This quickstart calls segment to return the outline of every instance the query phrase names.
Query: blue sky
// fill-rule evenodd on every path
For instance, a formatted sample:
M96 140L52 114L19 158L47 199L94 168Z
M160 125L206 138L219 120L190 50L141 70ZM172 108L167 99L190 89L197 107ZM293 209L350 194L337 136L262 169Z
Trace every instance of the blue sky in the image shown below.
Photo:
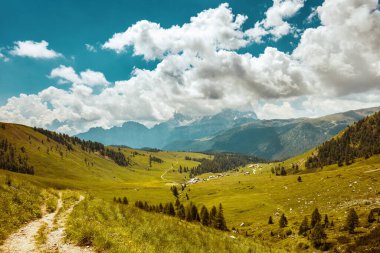
M7 98L23 93L35 93L56 83L47 77L52 69L62 64L73 66L78 72L89 68L105 73L108 80L112 81L128 79L133 67L153 69L157 63L144 61L142 57L134 57L131 50L122 55L118 55L111 51L103 50L93 53L86 50L85 43L98 47L116 32L124 31L128 27L141 20L147 20L158 23L167 28L173 25L187 23L190 18L203 10L216 7L225 1L207 0L181 0L177 1L167 0L153 0L135 1L131 0L115 1L96 0L92 1L60 0L56 1L42 0L31 1L19 0L6 0L1 2L1 9L5 10L0 17L0 48L12 47L14 41L22 41L29 40L38 41L45 40L49 42L49 47L63 54L64 58L38 61L27 58L14 58L6 64L0 64L0 105L6 103ZM234 12L250 16L244 27L252 26L257 20L263 19L266 10L272 5L272 0L237 0L239 1L228 1ZM275 46L283 51L292 51L291 41L296 45L298 39L291 36L287 36L276 42L269 41L259 45L252 45L240 51L249 52L255 55L261 54L267 45ZM320 5L322 1L318 0L307 1L301 12L291 19L300 28L310 27L316 24L306 24L304 21L311 12L311 8Z
M166 120L176 111L199 116L218 112L226 107L247 110L255 110L263 118L318 116L333 111L376 105L379 84L380 68L379 54L374 43L378 37L379 9L377 0L257 0L218 1L214 0L146 0L110 1L100 0L86 1L64 0L51 1L47 0L2 0L0 6L3 11L0 20L0 111L3 115L2 120L13 122L25 122L65 132L76 133L95 126L110 127L131 120L150 123ZM21 45L43 46L43 42L48 44L43 50L56 56L32 56L21 49ZM197 47L187 42L198 36L194 33L202 22L210 32L210 38L198 38ZM222 79L215 77L216 69L210 69L211 64L216 65L221 61L226 64ZM100 97L106 101L120 99L120 111L113 113L116 105L109 102L98 104ZM24 108L34 107L46 116L43 121ZM355 49L361 46L367 51L354 56ZM65 97L66 101L60 105L54 96ZM189 20L205 13L198 23ZM325 101L326 109L317 108L321 101ZM150 37L145 42L144 31L149 31ZM357 67L367 65L374 69L366 70ZM237 69L247 76L245 80L237 73ZM112 92L121 96L117 98L106 95ZM125 37L121 40L113 39L115 34ZM89 101L80 105L68 101ZM224 21L218 24L226 27L213 26L213 22ZM176 36L179 31L187 41ZM227 29L227 35L217 31ZM124 108L124 100L131 100ZM244 15L243 22L236 21ZM180 29L172 29L176 24ZM347 31L354 31L348 36ZM149 21L143 25L142 20Z

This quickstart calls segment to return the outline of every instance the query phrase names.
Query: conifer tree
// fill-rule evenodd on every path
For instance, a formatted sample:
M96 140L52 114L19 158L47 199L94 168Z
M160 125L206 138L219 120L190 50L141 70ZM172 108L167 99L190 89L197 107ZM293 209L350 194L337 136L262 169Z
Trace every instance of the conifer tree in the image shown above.
M273 216L269 216L268 224L274 224L272 217Z
M125 196L123 199L123 204L127 205L128 204L128 200Z
M315 225L310 234L310 238L313 244L316 248L320 247L321 245L327 237L327 236L325 232L323 227L319 221L315 224Z
M355 228L358 226L359 222L359 218L356 212L353 208L351 208L348 213L346 221L346 225L349 232L350 233L354 233Z
M305 216L299 228L299 230L298 234L301 235L306 236L308 229L309 231L309 226L307 217Z
M175 204L176 209L178 209L181 203L180 202L178 198L177 197Z
M180 204L177 211L177 215L180 219L184 220L186 217L186 212L184 206L181 204Z
M173 216L175 216L175 210L173 205L171 201L168 206L168 215Z
M312 214L311 221L311 228L313 228L317 223L318 221L320 224L321 220L321 216L318 210L318 208L315 208Z
M213 206L210 212L210 225L215 228L216 226L216 220L217 210L215 206Z
M376 220L374 216L372 211L371 210L368 216L368 222L371 223L375 221Z
M280 218L279 223L280 228L282 228L286 227L288 223L287 219L283 213Z
M328 216L329 215L325 214L324 221L324 227L327 228L328 228L329 224L329 221Z
M197 207L195 205L191 204L191 212L192 220L195 221L200 221L200 219Z
M173 194L177 199L179 194L178 191L178 190L176 186L173 186L170 188Z
M209 224L209 213L206 207L204 206L202 206L200 214L201 224L205 226L208 226Z
M219 207L219 209L216 215L216 220L215 218L216 224L216 228L220 230L227 230L227 228L224 216L222 204L220 202Z

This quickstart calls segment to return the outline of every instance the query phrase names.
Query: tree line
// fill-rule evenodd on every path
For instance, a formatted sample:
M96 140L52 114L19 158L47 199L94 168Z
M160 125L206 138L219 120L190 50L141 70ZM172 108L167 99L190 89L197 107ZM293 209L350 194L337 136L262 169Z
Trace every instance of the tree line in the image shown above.
M139 200L135 202L134 206L145 211L159 213L174 217L177 217L182 220L189 222L196 222L202 224L200 225L211 227L220 230L226 231L228 230L224 216L222 204L219 204L218 208L214 206L209 210L203 205L199 212L196 205L191 202L185 207L177 198L175 203L169 202L164 204L160 203L158 205L150 204L146 201L141 201ZM129 203L127 197L114 197L113 202L120 204L128 205Z
M26 153L26 150L23 146L19 149L17 148L13 145L5 138L0 138L0 169L5 169L14 172L34 175L34 167L29 164L28 157Z
M99 152L101 156L105 156L113 160L117 164L121 166L129 166L129 161L120 150L120 148L116 151L112 149L106 147L102 144L98 142L88 141L82 140L77 137L72 137L66 134L58 133L54 132L41 128L33 127L34 131L38 132L48 137L48 142L50 138L51 139L65 146L69 152L73 150L75 145L79 145L83 151L88 152Z
M355 162L355 158L368 158L373 155L380 154L380 112L378 112L361 120L347 128L341 135L326 142L317 148L317 152L308 158L305 165L307 169L319 168L333 164L338 164L338 166L349 165Z
M212 172L210 173L219 173L228 171L232 170L236 170L240 167L252 163L264 162L264 160L253 156L244 155L236 154L215 154L213 160L207 159L199 159L200 163L199 165L195 167L190 169L190 178L201 174Z

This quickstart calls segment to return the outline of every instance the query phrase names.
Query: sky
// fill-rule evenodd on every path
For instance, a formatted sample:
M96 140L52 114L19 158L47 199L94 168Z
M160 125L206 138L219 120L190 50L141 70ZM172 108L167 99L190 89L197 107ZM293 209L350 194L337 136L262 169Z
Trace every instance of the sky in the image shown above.
M235 0L231 1L203 0L94 0L90 1L60 0L53 1L45 0L1 0L0 5L2 12L0 16L0 121L17 123L42 127L61 132L72 134L83 132L93 127L111 128L133 120L149 125L168 120L177 112L196 117L214 114L226 109L253 111L262 119L305 117L314 117L343 111L380 105L380 11L378 0Z

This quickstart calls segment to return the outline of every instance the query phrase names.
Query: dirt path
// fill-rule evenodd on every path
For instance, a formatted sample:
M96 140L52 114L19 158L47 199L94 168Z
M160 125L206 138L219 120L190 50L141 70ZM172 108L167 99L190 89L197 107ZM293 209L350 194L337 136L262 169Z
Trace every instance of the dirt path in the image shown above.
M165 178L164 177L166 173L170 170L173 170L174 168L172 164L171 168L170 168L166 170L165 171L161 176L161 179L165 181L170 181ZM178 164L178 161L176 161L176 164ZM174 181L173 183L175 183Z
M82 195L79 200L64 212L60 214L59 213L63 205L61 194L57 206L56 212L44 215L41 219L31 222L17 232L10 236L0 248L0 252L7 253L28 253L49 252L72 253L90 253L95 252L88 248L82 248L64 241L65 235L64 229L67 218L77 204L85 198ZM43 245L39 245L37 244L35 239L38 231L42 226L46 226L46 239Z

